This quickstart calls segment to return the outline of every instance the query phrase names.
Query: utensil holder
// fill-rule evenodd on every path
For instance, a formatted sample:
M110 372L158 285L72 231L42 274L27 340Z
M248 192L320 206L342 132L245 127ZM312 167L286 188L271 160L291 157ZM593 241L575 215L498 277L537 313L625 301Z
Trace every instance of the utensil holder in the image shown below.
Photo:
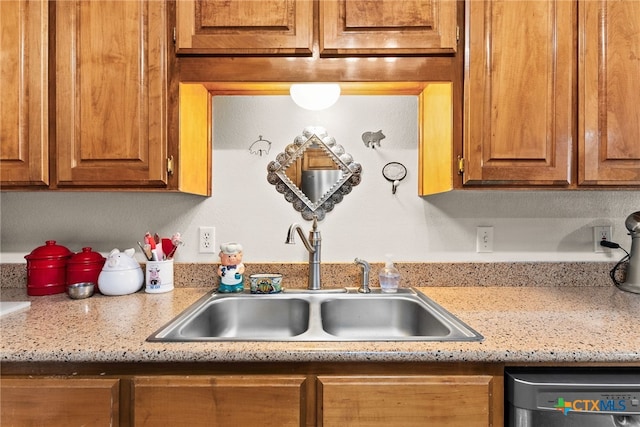
M174 266L173 259L161 261L147 261L145 269L145 292L150 293L162 293L172 291L174 288Z

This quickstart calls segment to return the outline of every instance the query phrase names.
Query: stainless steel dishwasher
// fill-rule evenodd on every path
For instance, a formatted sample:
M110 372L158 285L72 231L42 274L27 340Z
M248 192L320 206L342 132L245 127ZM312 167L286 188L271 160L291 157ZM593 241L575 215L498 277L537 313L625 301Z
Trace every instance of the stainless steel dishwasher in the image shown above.
M640 427L640 368L616 369L592 368L594 369L566 369L508 370L505 374L505 425L509 427Z

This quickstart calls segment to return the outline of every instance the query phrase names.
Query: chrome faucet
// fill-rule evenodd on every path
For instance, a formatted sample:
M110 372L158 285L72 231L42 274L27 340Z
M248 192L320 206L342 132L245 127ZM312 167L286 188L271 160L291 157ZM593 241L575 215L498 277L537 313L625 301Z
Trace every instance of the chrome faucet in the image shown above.
M299 224L295 223L290 225L285 243L288 244L295 244L295 233L296 230L309 254L308 290L321 290L321 236L320 232L317 228L317 217L314 217L312 229L309 233L309 239L306 238L302 229Z
M354 263L361 266L363 271L362 280L362 284L358 291L360 293L370 293L371 291L369 284L369 280L370 264L366 261L355 257Z

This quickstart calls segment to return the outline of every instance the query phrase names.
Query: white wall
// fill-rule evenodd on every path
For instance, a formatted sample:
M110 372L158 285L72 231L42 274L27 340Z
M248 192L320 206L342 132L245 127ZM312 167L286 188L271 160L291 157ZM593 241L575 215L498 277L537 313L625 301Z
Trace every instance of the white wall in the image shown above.
M217 254L202 255L197 252L198 225L216 226L216 243L233 240L245 245L245 262L294 262L307 260L306 252L300 241L295 245L284 245L286 230L292 222L301 223L306 231L310 226L266 180L266 165L308 125L322 125L363 167L362 181L320 224L323 241L323 261L350 262L357 256L373 262L382 261L385 253L393 253L396 261L607 261L619 259L623 253L595 254L592 249L592 225L613 225L613 239L628 249L630 244L623 222L629 213L640 210L640 191L460 191L423 198L417 197L417 125L415 97L342 97L335 106L325 112L309 112L295 107L287 96L268 97L216 97L214 103L213 196L209 198L183 194L66 192L4 192L0 194L1 262L24 262L24 255L51 238L75 251L86 245L104 253L113 248L134 247L147 230L168 236L177 231L181 232L186 243L177 253L176 262L218 262ZM391 194L391 185L382 176L380 168L389 161L401 161L408 169L408 176L400 185L395 196ZM494 253L475 253L475 228L480 225L494 225ZM386 135L379 150L366 149L361 139L362 132L380 130ZM260 137L273 142L270 153L261 157L249 153L249 146Z

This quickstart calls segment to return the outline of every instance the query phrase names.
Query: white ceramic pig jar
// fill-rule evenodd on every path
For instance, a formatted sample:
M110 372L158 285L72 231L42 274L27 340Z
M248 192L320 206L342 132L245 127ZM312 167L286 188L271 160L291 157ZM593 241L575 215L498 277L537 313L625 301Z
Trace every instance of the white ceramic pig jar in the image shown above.
M142 270L140 265L134 258L135 249L131 248L121 252L117 249L113 249L108 256L101 272L98 278L98 283L99 291L105 295L124 295L134 293L141 289L144 280Z

